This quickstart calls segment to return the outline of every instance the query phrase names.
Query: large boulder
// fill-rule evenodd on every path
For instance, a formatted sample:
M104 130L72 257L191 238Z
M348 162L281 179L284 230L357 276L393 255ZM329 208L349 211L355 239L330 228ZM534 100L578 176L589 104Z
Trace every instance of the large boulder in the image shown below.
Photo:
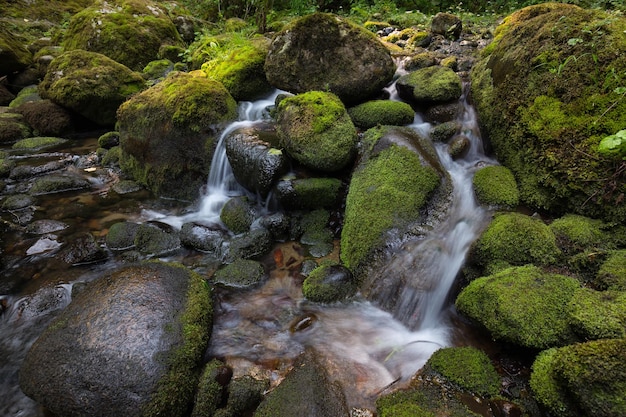
M489 139L499 161L513 172L519 185L521 203L558 214L570 212L622 223L626 218L626 206L622 202L626 189L626 184L622 162L600 154L597 147L603 138L616 134L626 126L626 100L622 100L624 84L623 76L613 76L626 72L626 18L598 10L587 10L569 4L545 3L520 10L507 17L496 30L494 40L484 49L482 57L472 69L472 94L484 132Z
M186 200L194 200L199 194L199 190L206 181L216 143L215 131L224 123L235 119L237 115L236 103L222 84L203 77L196 77L186 73L173 72L163 81L135 96L120 106L118 114L121 153L120 166L137 181L145 186L157 195Z
M319 171L332 172L342 169L351 162L356 153L357 133L356 129L350 118L344 105L335 94L319 91L311 91L280 100L277 110L277 133L280 140L280 144L291 157L305 166Z
M145 88L145 83L141 75L118 63L102 54L80 50L74 50L63 54L56 58L50 63L46 75L39 86L39 91L42 98L48 99L62 106L70 109L99 125L113 125L116 120L116 112L119 106L132 95Z
M158 58L159 48L163 45L174 45L183 46L183 42L174 25L163 6L149 0L98 0L90 7L84 9L71 18L67 29L64 34L63 47L68 50L82 49L103 54L135 71L140 71L150 62Z
M208 341L212 318L212 308L209 288L201 277L181 266L154 262L131 266L118 270L89 283L33 344L23 363L20 374L20 386L26 394L55 414L71 417L88 416L184 416L192 400L199 372L200 362Z
M276 87L294 93L300 93L313 90L323 90L332 92L348 103L362 101L379 93L392 79L395 72L395 65L388 51L372 33L341 18L332 14L316 13L299 19L276 35L271 45L265 63L266 76L269 82Z

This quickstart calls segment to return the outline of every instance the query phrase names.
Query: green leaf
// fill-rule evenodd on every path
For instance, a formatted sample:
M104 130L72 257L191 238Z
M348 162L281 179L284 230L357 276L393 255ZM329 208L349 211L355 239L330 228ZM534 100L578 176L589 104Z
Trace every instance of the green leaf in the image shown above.
M583 40L580 38L570 38L567 42L569 45L574 46L579 43L583 43Z
M626 87L618 87L613 90L613 91L618 94L625 94L626 92Z
M603 155L610 157L620 157L626 160L626 129L620 131L613 135L605 137L600 143L598 147L598 152Z

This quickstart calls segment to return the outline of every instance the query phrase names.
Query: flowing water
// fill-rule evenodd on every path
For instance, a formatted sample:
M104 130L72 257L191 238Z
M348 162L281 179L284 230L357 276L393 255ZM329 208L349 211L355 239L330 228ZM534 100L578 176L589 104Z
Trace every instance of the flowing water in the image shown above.
M366 300L362 298L346 303L323 305L307 302L300 291L304 277L300 273L305 251L298 242L279 242L265 261L269 271L269 280L260 288L243 292L218 289L216 295L214 326L207 357L220 357L231 365L236 375L250 374L267 377L277 385L289 369L294 359L308 347L313 347L319 353L333 378L343 385L350 406L374 409L374 402L378 395L400 386L419 370L435 350L453 344L454 326L450 320L449 293L462 266L469 246L486 222L487 212L476 205L471 184L473 174L479 165L496 163L485 157L473 110L464 96L462 102L461 131L470 139L471 147L462 159L452 160L443 144L436 144L437 150L453 184L453 202L445 220L426 237L405 242L385 267L386 274L400 277L399 301L390 308L383 298ZM71 274L61 271L53 282L31 284L39 289L0 296L0 416L43 416L42 411L18 389L17 378L19 367L28 349L52 318L70 302L71 287L74 282L91 280L103 271L118 266L113 259L103 264L73 269ZM113 222L122 219L139 221L157 219L177 227L187 222L219 223L219 210L230 197L247 193L234 179L223 145L224 138L235 129L267 122L267 111L280 91L265 99L240 105L240 120L229 126L221 136L213 161L210 176L199 205L183 215L167 214L149 202L123 208L124 214L113 214L120 207L92 213ZM92 231L104 236L106 224L86 222ZM423 134L428 127L417 114L413 128ZM28 270L29 260L15 263L15 269ZM337 241L332 256L338 257ZM391 98L396 99L395 92L390 91Z

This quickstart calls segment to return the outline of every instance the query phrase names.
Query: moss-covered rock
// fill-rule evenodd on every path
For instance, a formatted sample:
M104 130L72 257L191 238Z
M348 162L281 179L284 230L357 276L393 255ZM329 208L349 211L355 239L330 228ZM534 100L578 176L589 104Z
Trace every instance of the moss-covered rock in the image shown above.
M23 116L17 113L0 113L0 144L11 143L31 136L32 134L30 126L24 121Z
M126 67L101 54L79 50L74 50L63 54L53 60L48 67L48 71L39 86L39 92L43 98L47 98L60 105L70 109L90 120L100 125L113 125L116 120L116 112L119 106L132 95L139 92L145 87L145 83L140 74L132 71Z
M430 357L426 364L443 377L460 388L469 392L475 394L485 397L493 397L499 394L500 388L500 378L489 358L484 352L472 347L453 347L451 348L444 348L437 351Z
M4 158L0 158L0 178L4 178L8 177L11 172L12 169L16 166L16 162L13 160L6 157L2 157Z
M494 166L489 166L479 169L475 174L473 178L473 185L476 196L480 204L488 206L507 207L513 208L517 206L519 202L519 191L514 177L512 173L508 168L498 165Z
M581 251L585 249L602 248L607 248L611 246L610 240L604 230L607 226L602 220L594 219L578 215L568 214L552 222L549 227L554 233L560 246L568 253L573 253Z
M26 123L32 128L34 136L60 136L69 133L73 128L73 122L71 113L66 109L49 100L39 100L24 103L15 109L22 115Z
M511 265L522 265L527 264L548 265L556 262L561 253L556 243L556 239L551 229L541 220L519 213L498 213L478 239L472 246L470 254L471 258L471 263L486 267L495 262L504 261Z
M29 191L31 195L39 195L57 193L61 192L83 190L91 188L91 183L87 180L85 178L74 175L60 175L49 175L36 179Z
M575 293L569 304L570 323L572 327L582 340L592 340L614 338L622 338L626 337L626 292L618 291L596 291L591 289L583 288Z
M107 247L112 250L126 250L135 247L135 239L139 225L138 223L130 222L119 222L112 225L109 229L105 239Z
M411 101L423 106L428 106L458 100L462 93L462 84L460 78L452 69L440 66L431 66L414 71L399 78L396 83L396 87L400 97L408 101Z
M133 243L139 252L145 255L158 256L168 254L180 249L181 245L179 234L169 225L162 223L153 221L151 222L140 224L136 231Z
M183 42L174 25L163 6L149 0L98 0L90 7L84 9L71 18L63 39L62 45L67 51L79 49L100 53L136 71L140 71L150 62L158 58L159 47L164 44L178 45L182 46Z
M583 415L610 417L620 416L626 414L626 402L623 395L626 390L626 372L623 365L626 360L626 339L622 338L587 342L544 351L538 356L533 365L530 381L531 387L538 401L544 405L556 417L573 417Z
M336 171L344 167L351 162L356 152L357 132L342 102L334 94L318 91L311 91L281 100L277 109L277 131L281 144L290 156L304 165L313 169L324 171Z
M291 179L283 178L275 185L274 194L283 208L290 210L313 210L323 208L328 209L337 206L339 202L339 194L342 184L341 180L334 178L299 178Z
M438 142L447 142L459 131L461 126L458 122L454 121L449 121L447 122L440 123L432 127L429 134L432 140Z
M98 145L100 148L109 149L119 145L119 132L115 131L111 131L101 135L98 139Z
M410 223L422 221L421 210L428 205L429 199L437 189L446 183L431 143L411 130L406 128L381 127L368 130L363 138L368 156L364 158L354 172L347 196L344 225L341 236L341 259L348 268L355 270L366 258L370 252L384 246L386 235L393 229L401 230L404 234ZM403 141L410 145L400 146Z
M9 107L13 108L17 108L28 102L35 102L43 100L39 94L38 86L34 84L23 87L20 91L19 91L14 99L10 102Z
M229 287L246 288L252 287L258 285L267 277L263 266L260 262L248 259L237 259L232 263L217 271L216 272L213 278L215 282Z
M617 250L610 253L605 262L601 266L597 275L596 282L599 287L605 289L622 291L626 291L626 250Z
M401 126L410 124L413 122L415 114L411 106L405 102L386 100L373 100L358 105L354 107L349 108L348 112L354 124L359 128L365 130L380 125L394 125Z
M168 59L160 59L149 62L143 69L142 72L143 77L147 80L152 84L154 84L164 79L168 74L174 70L174 62Z
M273 86L296 94L314 90L329 91L335 94L348 104L365 100L379 93L392 79L395 72L395 65L388 51L373 33L342 18L331 14L314 13L297 20L277 34L273 40L265 64L267 79Z
M30 138L22 139L12 145L12 149L22 151L37 151L45 149L58 147L68 142L68 140L63 138L55 137L32 137Z
M489 330L494 338L502 340L533 349L541 349L569 344L577 340L569 324L568 304L581 285L576 279L562 275L547 273L532 265L518 267L512 267L492 275L476 279L463 289L456 301L456 307L463 314L480 323Z
M2 202L1 208L4 210L11 211L24 209L34 204L36 200L31 196L27 194L14 194L6 197Z
M252 100L270 91L271 87L266 78L264 68L265 60L269 49L270 39L263 37L257 37L250 39L226 42L217 55L202 65L201 69L207 74L208 78L221 82L237 101L246 100Z
M215 145L215 129L223 124L236 118L236 102L221 84L207 79L180 72L173 72L163 81L135 96L120 106L118 114L120 141L122 152L120 163L124 171L157 195L187 200L195 199L201 186L206 182Z
M192 413L190 417L198 417L213 416L215 412L221 405L224 400L226 388L233 371L217 359L214 359L205 365L204 369L200 377L196 394Z
M626 68L626 17L597 10L587 10L571 5L556 3L545 3L520 10L507 17L496 30L494 41L483 51L483 56L472 69L472 95L485 132L489 137L499 161L512 170L519 184L521 203L558 214L567 212L614 221L625 221L626 206L618 203L626 190L625 173L619 169L620 162L599 154L597 148L602 139L626 127L626 101L620 99Z
M236 234L243 233L249 230L257 214L251 201L245 196L244 196L230 198L224 205L220 213L220 219L226 227Z
M356 282L351 272L346 268L340 265L323 265L312 270L304 281L302 286L302 290L304 297L313 302L329 303L343 300L355 294L358 287Z

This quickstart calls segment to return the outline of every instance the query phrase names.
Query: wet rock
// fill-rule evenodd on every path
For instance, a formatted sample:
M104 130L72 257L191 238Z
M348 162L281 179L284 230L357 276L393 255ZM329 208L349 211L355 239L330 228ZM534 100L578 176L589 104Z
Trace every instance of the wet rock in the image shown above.
M92 187L89 181L81 177L70 175L49 175L38 179L33 184L30 190L30 195L39 195L63 192L67 191L84 190Z
M259 226L269 231L273 237L274 240L281 241L287 240L289 235L290 221L289 217L284 213L278 212L267 215L260 217L258 221Z
M462 30L462 21L456 16L452 14L448 13L440 12L435 15L432 19L431 26L431 32L434 34L442 35L448 38L453 39L457 39L460 37Z
M425 115L426 119L432 122L441 123L445 123L454 122L458 117L461 113L462 107L457 101L449 103L436 105L426 108Z
M37 166L25 165L21 165L17 166L11 170L9 175L10 179L15 180L20 180L30 178L44 174L62 170L67 167L70 162L69 160L59 160L55 161L51 161L42 165Z
M219 256L221 256L222 246L228 235L228 233L220 227L215 225L208 226L200 223L191 222L183 224L180 233L181 243L188 247L204 252L214 253Z
M8 211L19 210L24 209L35 204L35 198L29 195L25 194L17 194L6 197L2 203L2 210Z
M440 66L433 66L414 71L399 78L396 83L396 86L399 96L405 100L416 103L423 106L430 106L458 100L462 92L462 85L460 77L452 70L448 68Z
M198 25L201 23L195 19L191 16L176 16L173 20L174 25L175 25L178 32L182 38L185 42L190 43L194 41L196 34Z
M48 219L44 219L42 220L38 220L31 223L26 227L26 232L31 234L40 235L57 232L65 229L69 226L65 223L60 221Z
M93 235L92 233L86 232L75 236L71 237L68 243L66 243L57 255L57 258L70 265L79 265L92 263L101 261L107 258L107 254L100 246Z
M239 258L247 259L266 254L271 250L273 243L271 232L263 228L258 228L234 237L229 241L228 250L226 255L226 259L232 261Z
M372 100L347 109L354 124L359 128L365 130L378 125L394 125L401 126L410 124L414 121L415 112L409 104L403 102L390 100Z
M450 121L435 125L430 131L429 134L432 140L436 142L446 142L452 138L458 130L460 128L460 124L458 122Z
M126 250L135 246L135 238L140 225L138 223L130 222L120 222L114 224L110 227L105 239L107 247L112 250Z
M105 133L98 138L98 145L100 148L109 149L119 145L119 132L115 131Z
M11 74L14 72L22 70L29 66L32 62L32 54L24 46L22 42L13 34L8 29L4 24L0 31L0 44L2 44L2 48L0 48L0 76Z
M134 241L135 246L139 252L147 255L158 256L164 255L180 249L181 243L178 233L170 226L164 223L152 221L140 225L137 230Z
M414 71L419 69L433 66L438 64L438 59L437 54L428 51L426 52L419 53L409 58L404 64L404 69L408 71Z
M233 370L217 359L212 359L205 367L200 377L191 417L198 417L213 416L218 407L220 407L225 400L226 394L226 389L232 377Z
M182 417L193 399L199 363L208 342L212 311L210 292L201 277L181 266L161 263L145 263L117 270L91 282L74 298L72 302L42 334L29 351L20 371L20 386L25 393L56 415L87 416L99 415L104 417L125 416L131 417L164 415Z
M28 102L35 102L43 100L39 94L38 86L34 84L24 86L17 94L16 98L8 106L15 109Z
M334 207L338 204L340 188L342 184L340 180L335 178L298 178L293 179L283 179L276 184L275 191L275 195L282 207L288 210L313 210L321 208L330 208Z
M62 54L51 63L43 80L39 85L39 90L42 97L72 110L93 122L101 126L113 125L116 121L117 108L132 95L145 88L145 82L141 76L123 65L103 55L82 50L76 50Z
M448 152L453 159L458 159L463 157L468 151L471 144L470 140L467 136L463 135L457 135L451 139L448 145Z
M269 387L269 381L256 379L248 375L232 379L228 387L228 399L224 411L223 416L236 416L245 415L254 411L263 399L264 394Z
M233 197L225 203L220 213L220 219L234 234L243 233L249 230L256 216L256 211L250 200L245 196Z
M6 88L4 84L0 83L0 106L8 106L11 101L15 98L15 95Z
M174 70L174 63L168 59L162 59L156 60L150 62L143 68L142 73L143 77L152 85L164 79L168 74Z
M85 8L71 18L64 34L62 45L66 51L70 51L80 49L96 53L104 54L113 60L135 71L140 71L151 61L156 60L161 45L165 44L183 46L183 42L165 8L158 3L148 0L137 2L126 0L116 0L112 2L98 2L90 7Z
M337 171L348 165L353 159L356 153L357 131L342 102L334 94L320 91L312 91L283 99L279 103L277 109L277 133L281 144L289 156L305 166L312 169L327 172Z
M216 127L236 118L236 103L222 84L203 77L195 77L187 73L173 72L168 75L165 80L134 96L119 108L118 119L121 152L119 162L124 172L145 186L157 196L186 200L195 200L198 196L198 191L206 183L216 142Z
M255 412L256 417L285 417L297 415L315 417L338 417L350 415L346 404L344 395L339 386L332 383L327 372L322 365L315 352L309 349L299 357L294 365L293 369L280 384L264 399Z
M69 141L66 139L55 137L32 137L20 140L14 144L13 143L12 149L24 152L32 152L47 149L55 148L61 146Z
M335 15L320 13L314 13L298 20L274 37L264 65L268 80L274 87L294 93L302 93L306 91L329 91L337 95L345 102L356 102L365 100L380 92L392 79L395 72L395 66L389 52L372 33Z
M263 198L267 197L274 183L288 168L286 158L282 151L265 142L251 129L238 131L228 136L225 140L226 154L237 182L253 193L259 195Z
M24 121L33 129L34 136L58 136L69 133L73 127L72 116L68 110L49 100L41 100L24 103L15 110L24 116Z
M137 182L130 180L123 180L113 185L112 189L119 195L124 195L140 191L144 189L142 185Z
M16 165L15 161L5 157L6 158L0 158L0 178L5 178L9 176L11 171Z
M340 265L330 265L326 266L321 266L313 270L305 280L302 288L303 294L309 301L324 303L330 303L343 300L355 294L358 286L350 270Z

